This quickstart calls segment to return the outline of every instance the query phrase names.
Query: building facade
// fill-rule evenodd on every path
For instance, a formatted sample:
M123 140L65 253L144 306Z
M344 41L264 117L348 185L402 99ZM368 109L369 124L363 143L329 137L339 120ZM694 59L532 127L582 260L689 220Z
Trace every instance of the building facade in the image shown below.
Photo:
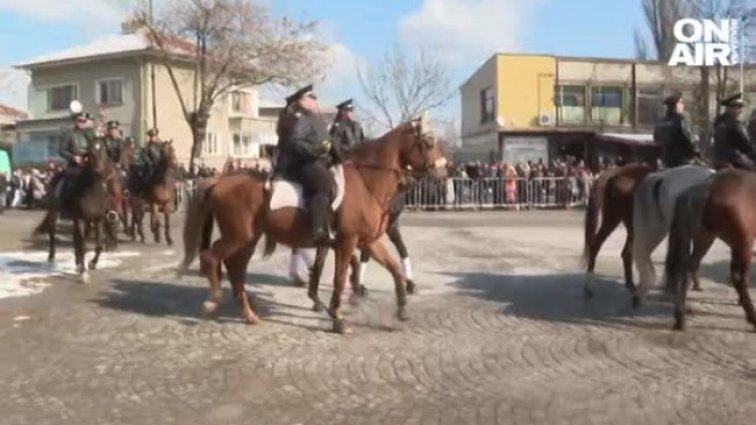
M14 163L38 163L57 158L61 134L71 126L69 107L71 101L78 100L97 121L119 120L124 136L133 136L141 144L149 127L157 127L163 140L172 140L180 163L188 166L192 142L191 132L182 112L180 101L162 57L142 32L125 29L123 33L104 37L82 46L40 57L15 66L30 73L31 81L29 88L29 117L17 122L18 141ZM220 169L229 160L244 160L256 158L265 152L264 145L276 144L275 121L258 115L259 101L257 91L251 88L240 88L217 100L212 110L199 164ZM193 64L177 60L173 65L178 85L184 98L190 101L193 97Z
M712 72L709 79L708 110L704 109L706 96L701 89L700 68L672 67L659 62L590 58L561 57L546 55L495 54L460 87L462 103L462 144L458 160L474 159L513 162L541 159L547 161L563 155L571 155L595 164L601 155L650 158L658 151L651 137L654 125L663 114L663 99L674 91L681 91L687 100L686 111L694 125L699 126L711 121L717 112L717 88L728 95L738 90L739 73L735 67L729 68L725 84L718 84L718 77ZM746 66L745 79L746 101L749 109L756 105L756 66Z

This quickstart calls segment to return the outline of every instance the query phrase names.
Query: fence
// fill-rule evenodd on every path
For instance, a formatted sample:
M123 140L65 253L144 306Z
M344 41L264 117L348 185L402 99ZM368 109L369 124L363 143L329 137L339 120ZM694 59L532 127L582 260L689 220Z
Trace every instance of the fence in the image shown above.
M462 178L448 178L444 180L422 180L414 184L407 194L406 205L409 210L470 210L493 209L544 209L567 208L585 205L590 188L591 181L585 181L572 177L536 177L531 179L523 178L510 179L502 178L482 178L478 179ZM193 187L193 181L189 180L178 184L176 192L176 211L184 211Z

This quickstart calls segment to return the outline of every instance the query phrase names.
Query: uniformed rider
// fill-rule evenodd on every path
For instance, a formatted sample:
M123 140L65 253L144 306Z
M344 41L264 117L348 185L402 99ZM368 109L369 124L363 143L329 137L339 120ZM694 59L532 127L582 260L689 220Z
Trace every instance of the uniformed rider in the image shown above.
M278 132L280 136L279 145L279 154L276 172L300 183L303 187L305 196L308 200L315 244L319 246L331 244L332 240L329 223L329 214L332 178L328 170L331 147L326 126L317 112L317 98L313 91L313 86L309 85L297 91L287 98L287 111L281 115Z
M725 113L714 130L714 147L715 167L720 168L732 167L750 170L756 170L756 150L750 140L744 124L740 119L744 105L742 92L724 99L720 104L725 107Z
M667 108L664 118L656 125L653 136L655 143L662 146L664 164L668 168L689 164L702 157L693 135L689 129L687 123L683 114L684 110L684 101L681 93L677 93L665 98L664 103Z
M144 177L152 178L151 177L160 160L161 154L161 142L159 138L159 132L157 128L150 128L147 133L148 139L141 150L139 156L139 161L144 170L142 172Z
M59 151L59 155L66 163L66 168L61 176L60 180L56 184L55 196L59 201L63 193L67 192L69 183L79 173L84 162L85 155L92 152L92 148L96 142L96 135L90 124L90 115L86 112L81 111L79 105L76 109L72 104L72 117L74 124L74 128L63 135L63 140Z
M330 136L333 146L334 157L338 160L342 160L347 152L358 144L364 142L364 134L361 126L353 117L354 106L351 98L335 106L337 109L337 114L332 125L330 132Z
M103 140L109 156L114 163L118 163L120 160L122 149L122 133L119 121L113 120L106 123L107 132Z

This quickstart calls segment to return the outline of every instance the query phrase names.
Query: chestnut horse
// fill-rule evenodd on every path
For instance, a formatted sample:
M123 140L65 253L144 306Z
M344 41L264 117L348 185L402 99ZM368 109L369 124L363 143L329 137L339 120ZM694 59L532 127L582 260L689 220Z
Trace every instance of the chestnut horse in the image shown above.
M207 277L210 287L210 297L204 304L204 314L211 314L216 311L220 300L220 265L225 264L236 297L240 300L244 317L249 324L259 323L259 319L250 306L244 283L248 263L260 238L266 236L266 256L273 252L276 242L295 248L308 248L314 246L309 215L295 207L283 207L271 210L269 204L271 198L265 178L247 173L228 175L200 182L190 202L184 228L185 255L178 274L183 273L194 260L200 247L204 248L200 253L201 273ZM388 224L389 202L397 191L404 170L411 168L415 173L443 175L446 163L441 146L436 140L424 116L404 123L392 130L376 141L360 144L343 167L344 179L344 194L342 202L335 215L335 225L337 240L332 247L335 252L334 290L328 311L333 323L333 332L342 333L347 330L340 308L350 260L356 248L367 249L373 258L390 272L394 280L398 307L397 316L400 320L406 320L406 279L397 262L388 253L380 239ZM316 310L322 309L323 305L318 296L317 285L311 285L308 292ZM208 250L214 217L220 229L220 238Z
M164 218L164 234L167 245L171 246L173 242L170 232L170 215L174 207L175 189L176 180L175 173L177 161L172 141L168 141L160 143L160 159L146 179L140 178L139 174L130 172L129 181L130 198L132 209L132 228L130 232L133 241L138 233L141 243L146 242L143 230L143 222L145 206L149 206L150 214L150 226L155 243L161 243L160 230L161 224L158 214L162 211Z
M717 237L731 248L730 279L738 294L738 302L743 307L747 321L756 327L756 314L749 292L750 269L753 243L756 236L756 174L748 170L726 169L718 172L711 178L691 188L679 197L675 207L675 214L670 230L668 250L665 263L666 281L666 292L675 295L674 315L675 319L674 330L685 330L686 299L689 280L697 271L703 258Z
M620 223L624 224L627 234L625 244L621 256L623 262L626 288L634 292L632 247L633 241L633 215L634 193L637 186L647 175L654 171L652 167L642 164L630 164L602 173L591 188L588 204L585 215L583 260L586 266L586 278L584 284L584 295L587 299L593 296L591 285L593 281L596 258L603 244ZM597 231L599 219L601 213L601 224Z

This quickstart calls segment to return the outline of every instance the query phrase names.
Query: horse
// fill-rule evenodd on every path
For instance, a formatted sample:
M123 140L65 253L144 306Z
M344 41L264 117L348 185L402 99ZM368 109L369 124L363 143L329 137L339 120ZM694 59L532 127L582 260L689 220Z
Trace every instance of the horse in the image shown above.
M585 213L583 262L586 266L586 275L583 292L585 298L590 298L594 295L591 287L594 279L594 273L596 258L603 244L620 223L624 225L626 232L626 239L621 255L624 269L625 285L628 290L634 291L632 246L633 242L633 207L635 190L641 181L655 169L645 164L629 164L606 172L601 174L590 190L588 205ZM601 213L601 225L598 227L599 215Z
M128 174L131 170L131 166L134 162L136 152L133 144L124 144L121 150L121 154L119 164L122 180L128 186L129 179ZM121 197L120 216L121 222L125 234L133 240L133 225L129 225L129 212L132 208L130 191L125 186Z
M681 166L650 174L638 186L634 195L633 216L633 236L632 255L639 274L639 284L633 295L633 303L636 308L640 306L649 287L656 284L656 273L651 258L651 254L667 235L674 216L676 203L679 197L687 190L705 181L715 172L711 169L702 165L691 164ZM694 276L694 290L700 290L698 277Z
M173 242L170 232L170 215L174 207L175 189L175 171L177 162L174 148L171 140L160 143L160 159L146 179L140 178L139 174L130 172L129 181L130 198L132 210L132 223L131 236L134 241L138 232L141 243L146 242L143 230L143 223L145 203L150 207L150 227L156 244L161 242L160 231L161 224L158 215L161 210L164 217L164 234L167 245L171 246Z
M95 270L103 248L101 240L102 227L108 219L113 217L114 211L109 210L110 200L110 195L107 188L106 181L113 171L113 167L103 143L97 141L92 147L91 151L83 156L83 164L79 172L68 176L70 190L63 194L60 204L51 203L47 215L36 229L37 233L45 229L48 234L49 242L48 261L54 263L56 252L56 230L59 211L65 211L70 215L73 222L73 238L76 267L81 279L82 283L89 283L90 279L89 273L84 263L86 251L85 231L87 223L92 223L94 231L95 245L95 255L88 264L88 270Z
M314 248L309 216L299 207L300 196L288 203L281 203L282 197L299 189L288 182L274 181L272 193L267 179L251 173L223 176L200 182L189 203L184 229L185 256L177 271L182 274L195 259L200 248L200 271L209 280L209 298L203 305L204 314L209 315L216 311L220 300L220 265L224 262L236 297L240 300L244 317L249 324L257 324L260 320L251 308L244 286L247 265L261 236L266 236L264 256L272 255L278 242L293 248ZM356 248L368 249L371 256L390 272L394 280L397 303L397 318L406 321L406 280L397 263L389 254L380 240L388 224L388 204L397 191L403 171L410 167L415 173L425 175L446 173L446 162L441 145L436 140L424 116L403 123L372 143L364 143L356 147L350 160L335 169L337 185L333 204L337 239L331 248L335 251L334 291L327 311L332 320L334 333L343 333L348 331L340 310L349 262ZM307 290L315 311L325 309L318 296L318 281ZM209 247L214 217L217 222L221 237Z
M730 279L738 294L739 304L743 307L747 321L756 327L756 314L749 292L750 269L753 243L756 236L756 221L753 216L756 211L756 174L748 170L724 169L716 173L713 177L692 187L679 198L675 207L675 215L671 225L667 255L665 262L666 282L666 292L674 296L675 303L674 314L675 321L674 330L685 330L686 299L689 279L694 278L702 259L717 237L731 248Z

